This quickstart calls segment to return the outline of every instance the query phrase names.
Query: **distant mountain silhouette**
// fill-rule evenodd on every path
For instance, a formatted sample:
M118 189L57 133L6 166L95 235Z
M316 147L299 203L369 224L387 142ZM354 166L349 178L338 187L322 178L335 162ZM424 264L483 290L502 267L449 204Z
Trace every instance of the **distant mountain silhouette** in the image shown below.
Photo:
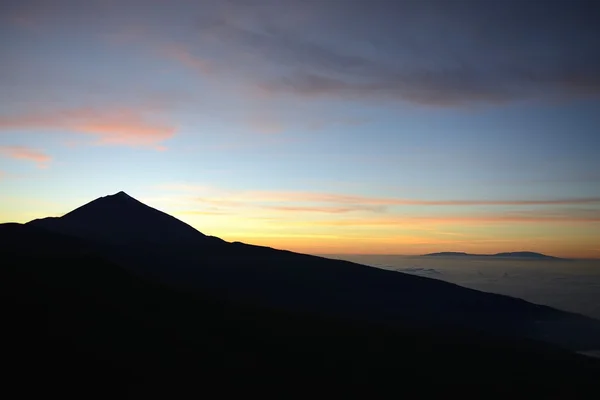
M502 258L521 258L542 259L553 259L557 260L561 258L538 253L526 251L520 251L518 252L507 252L497 253L491 256L493 257Z
M482 257L505 258L518 258L533 259L556 260L560 260L560 258L539 253L526 251L521 251L517 252L505 252L493 254L473 254L462 252L443 252L431 253L423 255L423 257Z
M171 397L175 391L260 387L262 391L274 388L288 394L330 388L337 393L354 394L366 387L371 395L418 386L419 393L466 383L460 392L487 393L491 384L499 393L520 394L528 387L539 393L573 395L580 389L598 384L599 361L572 353L576 350L600 349L600 323L592 319L500 295L484 293L441 281L351 263L239 243L228 243L203 233L122 193L101 198L59 218L48 218L25 224L0 224L0 287L4 298L3 329L14 355L2 357L12 375L7 381L48 379L47 385L78 384L112 393L132 386L136 396L156 395L160 386ZM18 384L21 391L36 385ZM434 385L414 385L428 379Z
M473 256L478 256L474 254L470 254L462 252L438 252L436 253L431 253L423 255L421 256L450 256L454 257Z

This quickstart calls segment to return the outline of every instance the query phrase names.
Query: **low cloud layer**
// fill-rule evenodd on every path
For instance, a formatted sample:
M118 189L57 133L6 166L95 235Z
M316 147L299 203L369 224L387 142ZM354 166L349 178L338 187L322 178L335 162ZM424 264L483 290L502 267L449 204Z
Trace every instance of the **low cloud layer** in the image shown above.
M405 268L399 268L395 270L399 272L400 272L426 276L433 275L440 275L443 273L433 268L413 267L407 267Z
M414 274L442 280L478 290L503 294L524 299L528 301L586 315L600 320L600 262L596 260L549 261L481 260L463 259L457 260L399 256L386 256L382 263L381 256L362 255L359 260L352 256L339 256L339 258L355 261L385 269Z

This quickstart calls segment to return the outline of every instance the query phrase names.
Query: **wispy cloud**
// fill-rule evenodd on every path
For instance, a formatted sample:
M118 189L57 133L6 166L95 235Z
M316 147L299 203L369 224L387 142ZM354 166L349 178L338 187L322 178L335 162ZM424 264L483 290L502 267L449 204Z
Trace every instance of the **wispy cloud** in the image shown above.
M169 43L158 47L159 52L165 57L177 62L182 65L195 71L202 74L209 74L215 72L215 68L206 60L198 56L193 54L189 47L179 44Z
M198 197L198 201L224 205L233 205L247 203L326 203L347 204L369 206L524 206L600 204L600 197L552 199L540 199L532 200L526 199L504 200L436 200L373 197L328 193L294 192L261 191L227 192L222 195Z
M199 2L172 0L167 13L156 0L145 5L148 27L140 27L137 8L118 5L112 2L86 2L86 6L75 10L67 1L36 2L35 6L23 6L14 2L5 10L22 23L30 24L30 9L38 9L38 15L60 16L65 21L84 10L89 14L107 13L109 22L118 14L126 27L120 31L111 24L111 40L121 43L147 40L147 29L163 34L162 41L182 40L181 32L197 29L196 35L183 44L159 45L164 56L201 73L220 73L225 69L270 93L402 101L431 105L451 105L506 102L533 98L580 97L600 94L600 58L595 40L598 36L598 6L591 0L552 0L540 8L538 2L462 0L450 3L446 0L354 0L350 1L244 0L206 0ZM176 25L178 34L167 39L159 27ZM204 57L211 54L210 62Z
M161 186L162 190L178 193L187 200L191 210L197 210L201 213L215 210L224 215L244 214L280 216L281 220L294 226L367 227L418 227L430 231L442 226L536 223L576 224L600 222L600 198L545 199L531 200L430 200L371 197L330 193L320 193L273 191L228 191L216 188L183 184ZM415 211L411 206L444 208L442 215L438 211L433 215L422 210ZM313 217L304 219L298 215L319 214L331 215L331 219L318 220ZM499 206L500 210L470 210L474 206ZM448 233L448 235L460 236L460 234ZM581 208L582 204L590 207Z
M260 68L252 72L258 85L268 92L312 96L398 100L430 105L443 106L479 103L500 103L533 98L579 97L600 94L600 61L594 39L600 32L597 26L598 7L592 2L557 0L545 5L542 13L537 3L512 0L495 3L466 0L451 5L445 0L428 0L392 2L385 0L358 0L350 2L298 2L291 0L282 0L276 5L268 1L258 1L251 8L242 1L232 0L221 12L206 12L200 24L201 37L224 48L229 47L228 61L237 60L237 65L262 64L265 71L277 68L278 74L261 74Z
M128 26L120 30L104 34L103 37L110 43L118 45L136 45L138 49L141 47L146 49L157 56L198 73L202 75L216 75L226 66L222 65L216 66L207 59L201 56L199 51L192 46L181 42L170 41L163 38L157 38L153 31L150 27L142 25L136 25L134 26Z
M97 137L96 145L149 146L158 149L162 148L161 144L175 135L176 131L175 127L152 118L142 110L127 108L103 109L83 108L49 112L33 113L21 115L0 116L0 130L6 131L17 130L61 130L69 132L87 134Z
M481 199L462 199L436 200L365 196L348 194L316 192L278 191L255 191L229 190L216 187L188 184L168 184L158 186L164 190L187 193L195 196L196 201L232 206L247 203L329 203L376 206L541 206L546 205L550 206L571 205L600 204L600 197L563 198L547 199L501 199L497 200Z
M179 68L183 68L198 74L199 78L204 79L209 78L212 83L218 83L221 89L226 88L233 91L236 97L245 99L245 104L242 110L229 110L232 120L238 120L245 130L255 133L264 134L278 134L283 133L292 127L304 130L321 130L328 127L343 126L353 127L365 124L372 119L362 116L332 115L328 113L312 111L308 112L281 106L277 107L273 101L277 101L266 88L260 81L252 78L252 74L239 73L238 64L215 56L209 57L205 56L205 49L188 42L167 41L156 38L152 35L144 35L149 29L138 26L124 29L118 32L104 35L111 43L122 45L134 44L147 49L151 53ZM236 118L238 113L242 114L241 118Z
M469 215L429 216L389 216L385 218L372 218L324 220L318 221L313 220L305 222L298 222L298 224L305 224L311 226L315 226L319 225L326 226L351 227L378 226L395 226L399 227L425 225L434 226L465 225L482 225L512 223L542 223L577 224L600 223L600 216L597 212L588 216L563 214L565 215L547 215L533 211L526 214L495 214L493 213Z
M262 208L273 211L278 211L288 213L318 213L337 214L341 214L359 211L384 211L380 207L365 205L364 206L358 205L354 205L356 206L346 207L318 206L262 206Z
M27 147L19 146L0 146L0 154L8 157L13 159L22 160L28 161L36 163L39 168L46 168L51 161L52 157L46 154L41 151Z

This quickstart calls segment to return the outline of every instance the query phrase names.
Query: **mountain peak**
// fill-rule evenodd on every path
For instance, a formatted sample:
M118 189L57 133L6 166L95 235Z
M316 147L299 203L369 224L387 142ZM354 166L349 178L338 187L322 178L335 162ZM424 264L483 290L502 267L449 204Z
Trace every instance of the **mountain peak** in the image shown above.
M156 243L168 243L176 241L195 242L207 237L189 225L163 212L149 206L121 191L115 194L104 196L90 202L58 218L32 221L31 223L51 230L72 235L105 240L112 242L122 243L132 241L138 241Z
M157 211L129 195L123 191L117 193L100 197L64 215L62 219L74 219L82 218L87 219L91 218L95 220L100 219L104 219L114 217L121 218L134 217L140 212L152 210Z
M96 200L107 199L122 200L126 200L128 201L133 200L138 201L133 197L123 191L119 191L119 192L112 195L109 195L101 197Z
M115 197L132 198L127 193L123 191L119 191L119 192L113 195L106 197Z

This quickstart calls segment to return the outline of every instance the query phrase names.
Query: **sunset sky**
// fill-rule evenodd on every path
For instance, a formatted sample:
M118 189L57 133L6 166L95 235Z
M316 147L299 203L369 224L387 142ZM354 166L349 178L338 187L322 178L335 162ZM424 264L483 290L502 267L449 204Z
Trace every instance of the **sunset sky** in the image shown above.
M351 253L416 254L437 251L493 252L527 250L569 257L600 257L600 12L596 1L450 0L139 0L1 1L0 11L0 222L25 222L35 218L60 215L95 198L123 190L147 204L178 217L204 233L234 240L311 253Z

